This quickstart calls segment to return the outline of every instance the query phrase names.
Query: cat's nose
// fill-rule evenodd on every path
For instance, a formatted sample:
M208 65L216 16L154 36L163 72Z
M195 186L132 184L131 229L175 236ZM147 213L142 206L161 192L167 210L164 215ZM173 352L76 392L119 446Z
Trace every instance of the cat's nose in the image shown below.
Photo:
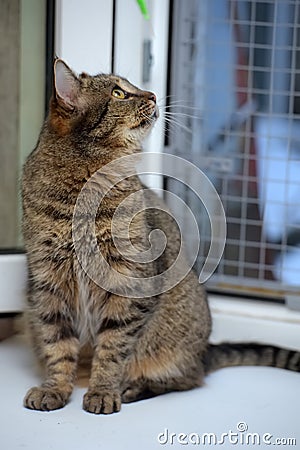
M149 92L148 95L148 100L150 100L154 102L156 104L157 99L155 94L151 92Z

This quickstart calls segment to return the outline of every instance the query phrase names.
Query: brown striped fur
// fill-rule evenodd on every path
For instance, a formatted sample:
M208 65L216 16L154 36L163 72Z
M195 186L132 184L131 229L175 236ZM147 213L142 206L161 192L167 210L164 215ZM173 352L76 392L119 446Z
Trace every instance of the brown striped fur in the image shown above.
M62 60L56 60L54 66L54 91L49 114L42 129L37 146L28 158L24 166L22 186L23 210L23 232L26 246L29 276L28 287L28 321L34 347L39 358L45 365L46 377L41 386L30 389L24 400L25 407L40 410L50 410L63 407L71 396L82 346L91 345L93 357L88 389L83 401L83 408L89 412L106 414L119 411L122 402L137 400L147 393L158 394L172 390L182 390L200 386L209 366L214 369L228 364L259 363L259 359L270 365L278 364L280 353L274 358L268 350L235 348L207 347L211 328L211 321L205 293L194 273L190 272L177 286L155 297L141 298L122 297L102 289L90 279L82 269L77 259L72 238L72 220L75 203L79 193L91 176L104 165L121 156L141 151L141 142L150 129L157 115L155 94L140 90L124 79L113 75L75 75ZM122 200L142 188L139 178L134 176L119 183L104 200L97 214L95 225L98 244L109 263L122 273L136 277L147 277L164 271L176 258L180 244L180 236L176 224L167 213L149 209L136 215L130 227L131 240L140 251L149 247L148 236L152 229L162 229L169 238L164 255L148 265L125 260L118 252L112 239L111 222L114 212ZM293 353L291 362L285 361L280 366L299 371L299 359ZM127 93L124 99L115 98L111 92L116 86ZM162 201L148 191L144 198L159 205ZM94 276L104 270L101 266L91 266ZM117 280L109 278L112 290ZM109 180L103 176L103 186ZM86 237L84 233L80 237L84 243ZM130 214L130 206L123 216ZM85 212L89 215L89 204Z

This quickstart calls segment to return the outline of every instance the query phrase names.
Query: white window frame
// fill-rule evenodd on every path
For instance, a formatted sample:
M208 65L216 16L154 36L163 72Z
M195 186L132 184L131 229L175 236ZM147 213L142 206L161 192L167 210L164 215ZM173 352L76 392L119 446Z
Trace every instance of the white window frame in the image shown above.
M134 0L116 0L115 23L113 27L113 0L56 0L56 27L55 46L57 55L63 58L78 72L85 71L94 74L100 72L111 72L112 34L115 28L115 59L114 64L115 72L129 78L133 83L156 92L158 98L165 98L167 68L169 0L148 0L154 36L150 24L145 24ZM231 340L235 341L252 340L299 349L300 312L289 311L283 305L263 303L258 301L248 301L219 296L209 296L214 325L212 337L213 341ZM25 306L26 284L27 275L26 266L26 258L24 254L0 255L0 313L21 312ZM137 48L143 38L153 39L152 47L154 59L151 78L151 82L146 85L142 83L141 72L142 49ZM163 124L161 120L148 142L146 150L161 152L163 148ZM153 178L153 186L158 181ZM130 31L135 26L135 32Z

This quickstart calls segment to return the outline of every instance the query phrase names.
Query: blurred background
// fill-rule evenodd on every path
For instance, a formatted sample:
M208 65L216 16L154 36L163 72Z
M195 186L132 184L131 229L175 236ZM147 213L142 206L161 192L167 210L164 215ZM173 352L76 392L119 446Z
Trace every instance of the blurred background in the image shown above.
M217 271L207 283L211 291L279 301L300 309L299 289L300 284L300 0L146 0L149 20L134 0L0 0L0 252L8 254L21 252L19 178L24 160L36 144L52 90L52 63L55 55L60 56L78 72L112 72L121 74L140 87L156 92L163 114L144 148L158 153L156 170L164 170L160 166L159 153L166 152L183 157L197 165L212 181L221 198L226 212L228 231L225 252ZM210 222L205 208L188 188L181 183L154 175L147 180L151 187L162 187L177 194L191 207L199 225L201 242L196 268L199 272L209 249L210 241ZM188 248L193 248L195 239L182 212L177 210L183 224ZM173 112L173 123L164 120L163 110Z

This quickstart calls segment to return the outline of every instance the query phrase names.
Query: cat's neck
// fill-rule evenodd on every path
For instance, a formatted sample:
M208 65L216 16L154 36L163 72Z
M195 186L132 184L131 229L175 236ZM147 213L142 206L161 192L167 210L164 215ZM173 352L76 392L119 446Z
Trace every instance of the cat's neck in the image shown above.
M88 166L91 173L93 173L105 165L125 156L141 153L142 149L140 142L132 142L120 139L115 139L111 142L109 138L105 137L96 139L92 139L83 134L80 135L76 133L60 136L46 124L41 134L40 141L40 145L41 151L51 159L56 159L56 162L63 166L68 166L72 161L72 165L76 164L79 166Z

